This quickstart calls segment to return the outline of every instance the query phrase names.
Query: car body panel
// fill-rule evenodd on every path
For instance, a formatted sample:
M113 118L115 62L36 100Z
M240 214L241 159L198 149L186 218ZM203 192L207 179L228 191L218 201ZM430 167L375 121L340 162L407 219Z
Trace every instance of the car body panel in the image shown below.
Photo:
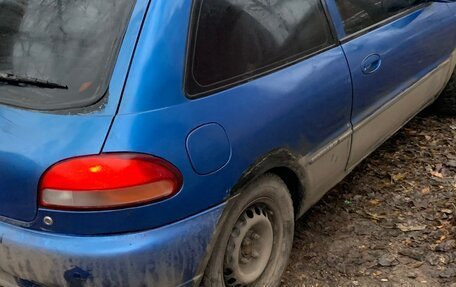
M82 155L99 153L102 147L118 106L130 62L136 42L137 36L148 1L138 1L121 50L112 77L108 95L105 100L94 107L83 109L53 113L37 112L0 105L0 169L1 176L0 185L0 220L15 220L29 222L34 221L37 211L38 183L43 172L51 165L66 158Z
M447 3L448 6L453 13L454 17L452 17L453 22L452 24L453 26L456 25L456 2L451 2L453 3ZM452 35L453 41L453 45L456 45L456 33L453 33Z
M445 3L427 3L421 5L418 10L411 12L406 12L400 18L352 39L348 36L348 42L342 44L352 73L354 93L352 123L356 129L353 138L353 146L348 167L352 167L384 140L384 136L378 126L365 126L367 130L378 129L377 137L373 134L358 133L363 121L417 82L445 61L449 59L454 49L453 40L447 41L453 30L454 19ZM376 68L371 71L362 71L362 65L375 55L378 59ZM393 130L401 126L405 119L399 117ZM428 96L430 101L441 90L439 85L437 92ZM416 107L412 105L410 109L412 114L423 106Z
M351 83L349 73L341 47L335 47L274 73L211 96L196 100L188 100L183 91L183 81L177 81L183 77L186 38L174 30L188 25L191 6L191 1L152 1L136 51L124 92L122 102L102 152L136 152L152 154L165 159L177 166L184 176L182 191L172 198L148 205L124 209L93 212L75 212L40 209L35 221L28 227L35 229L67 234L92 235L139 231L162 226L179 220L223 202L230 194L232 188L257 159L278 148L286 146L298 158L319 150L334 139L350 130ZM232 146L232 159L222 169L203 177L195 172L190 162L186 149L186 139L193 129L207 123L217 123L224 128ZM328 79L324 85L312 77L316 73L326 74ZM343 154L336 158L339 163L347 162L348 147ZM42 219L47 216L53 218L53 226L45 226ZM172 55L178 59L172 61L176 65L169 65ZM289 117L282 117L283 111L289 111ZM162 20L168 25L158 25ZM170 35L167 37L156 37L156 35ZM336 169L328 169L331 175ZM176 85L164 85L170 82Z
M186 146L189 158L195 172L201 175L206 175L215 172L220 169L229 162L231 155L231 146L225 130L219 125L214 123L210 123L198 127L189 134L186 140Z
M343 39L346 35L342 18L340 14L336 3L335 0L326 0L322 2L324 2L326 11L327 11L327 16L332 24L339 40Z
M354 132L351 157L349 164L349 169L351 169L391 136L411 119L420 111L435 100L436 96L441 92L448 80L448 76L450 69L450 58L396 97L363 121L354 127Z
M91 237L83 237L59 235L27 230L0 222L0 237L1 241L0 256L0 278L12 285L17 284L21 286L101 286L120 287L127 286L131 287L140 286L192 286L193 280L197 280L200 264L207 252L208 245L214 234L216 225L225 205L221 205L177 223L158 229L136 233ZM1 271L10 276L2 276Z
M108 152L125 151L149 153L169 160L183 173L184 185L181 191L172 199L139 208L116 212L113 218L122 218L127 215L135 219L129 226L110 226L106 229L135 228L150 228L162 225L200 211L210 206L218 204L228 197L233 187L256 160L277 148L286 147L298 158L318 150L335 138L351 129L349 120L350 114L351 90L349 74L341 47L335 47L321 54L269 75L207 97L196 100L189 100L185 98L182 87L177 89L181 103L142 113L130 113L121 109L115 120L103 151ZM207 123L216 123L224 128L231 144L232 154L230 161L220 170L205 176L198 175L192 168L185 150L186 137L193 129ZM149 72L144 72L141 77L146 77L150 80L146 86L127 85L126 94L159 100L163 95L153 93L157 89L149 87L154 83L159 83L164 80L151 80ZM154 56L144 52L139 54L145 57L141 62L140 68L150 64L150 69L154 69ZM313 79L313 74L317 72L328 75L325 85ZM348 157L348 148L345 155L336 159L345 165ZM138 220L146 215L151 219L146 222ZM137 51L142 51L141 41ZM96 216L92 216L92 221L97 221ZM283 111L287 111L287 117L283 116ZM132 72L136 69L133 63ZM87 221L91 215L87 213Z
M450 11L451 9L456 16L456 2L452 2L454 3L448 3L448 6L450 7Z
M412 77L401 88L386 80L389 98L380 103L373 94L368 102L357 101L352 120L353 86L345 52L355 53L359 63L374 52L383 58L385 52L368 51L373 41L381 48L400 41L397 30L406 29L416 21L427 24L426 12L417 11L385 28L380 28L369 33L382 36L388 45L380 42L380 38L359 44L364 39L358 38L341 46L336 45L309 57L292 63L241 84L206 97L193 100L186 97L184 80L188 29L192 0L139 0L122 46L105 104L98 109L87 111L47 114L0 106L0 138L9 138L8 142L0 142L0 168L14 164L34 172L34 191L26 201L33 212L23 214L23 222L2 216L0 224L0 283L23 286L38 284L55 286L193 286L201 277L224 218L228 215L225 203L233 202L240 187L258 176L277 168L289 168L298 178L300 194L293 194L297 216L304 212L350 171L349 156L352 148L362 143L361 138L375 137L378 144L432 100L447 80L456 62L456 54L449 60L456 38L453 39L451 52L445 44L426 57L427 67L408 62ZM116 210L77 212L36 209L36 188L40 173L53 163L73 156L101 152L134 152L150 154L168 160L183 173L184 182L181 191L171 198L142 206ZM370 128L374 135L364 133L352 138L354 122L356 133L361 122L377 111L385 111ZM339 41L345 36L339 19L334 16L334 0L327 0L327 10L331 13ZM198 136L195 147L188 148L188 143L196 129L207 126L218 128ZM216 136L217 146L203 142L206 136ZM409 109L403 118L393 118L399 109ZM216 163L206 161L204 151L212 153ZM52 218L53 224L47 227L43 222L45 216ZM392 119L398 120L384 129L380 126ZM12 172L10 178L17 177L11 186L16 186L20 178ZM444 4L429 4L440 12ZM456 21L445 22L454 30ZM395 67L387 59L384 67ZM192 157L196 151L198 165ZM372 150L365 148L363 157ZM361 91L373 92L365 87Z
M0 193L0 215L9 218L24 221L32 221L35 217L37 209L38 183L43 172L52 164L65 158L86 154L94 154L99 153L112 120L112 116L68 116L44 114L26 111L20 111L0 106L0 136L2 140L0 144L0 166L1 170ZM63 140L62 135L66 135Z

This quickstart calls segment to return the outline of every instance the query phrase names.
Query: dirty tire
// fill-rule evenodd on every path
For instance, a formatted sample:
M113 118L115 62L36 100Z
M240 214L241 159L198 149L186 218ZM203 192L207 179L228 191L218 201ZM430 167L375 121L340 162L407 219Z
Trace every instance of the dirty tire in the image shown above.
M445 89L436 101L431 107L432 113L443 116L456 116L456 71L455 71Z
M288 190L285 184L279 177L272 174L266 174L245 187L235 199L235 202L231 206L205 272L202 284L205 287L236 287L240 286L261 287L266 286L270 287L279 286L283 272L286 269L293 242L294 228L294 217L293 204Z

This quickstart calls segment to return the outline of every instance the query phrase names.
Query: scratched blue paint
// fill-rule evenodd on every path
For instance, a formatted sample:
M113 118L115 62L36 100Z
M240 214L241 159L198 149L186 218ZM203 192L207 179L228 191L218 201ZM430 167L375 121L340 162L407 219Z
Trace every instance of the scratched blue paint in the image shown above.
M191 282L199 271L199 265L207 249L224 206L222 205L176 223L157 229L137 233L91 237L67 236L27 230L8 224L0 223L0 234L3 239L0 244L0 258L9 260L0 260L0 269L13 275L23 282L32 281L37 278L41 278L40 284L47 286L67 286L72 287L93 286L128 287L145 286L156 286L173 287L185 282Z
M412 13L357 38L342 45L345 52L352 71L354 94L359 96L354 98L352 123L356 125L371 114L381 106L388 102L401 92L427 74L451 56L455 46L454 39L454 26L455 20L446 4L438 3L431 3ZM371 54L376 54L380 56L381 66L374 76L364 73L362 69L362 63L365 56ZM406 37L406 41L402 40Z
M88 235L138 231L159 227L180 220L223 202L232 188L252 163L270 151L286 146L300 156L316 150L350 129L351 87L349 71L341 47L336 47L290 67L234 88L197 100L190 100L184 95L183 79L188 26L191 7L191 0L174 1L153 1L145 22L125 87L121 104L103 148L103 152L132 151L152 154L166 159L178 167L184 177L184 184L181 191L173 198L144 206L112 211L88 212L68 212L39 209L36 218L28 225L33 229L70 234ZM216 123L224 128L231 144L232 154L229 161L220 170L203 176L195 172L187 153L186 144L187 137L195 128L207 123ZM44 216L52 216L55 225L49 227L42 224ZM205 166L200 167L203 171L212 170L207 162ZM314 78L315 73L326 79L323 85L320 78ZM100 144L91 143L90 147L100 148ZM74 144L84 141L73 139ZM50 163L55 158L46 158ZM214 149L207 153L218 153Z
M192 0L139 0L133 13L111 81L107 100L96 109L67 114L39 113L0 105L0 222L0 259L0 268L24 282L32 282L39 278L43 284L55 285L95 283L101 286L162 286L191 285L204 258L231 189L255 161L272 150L286 148L300 157L316 151L352 128L352 122L357 123L373 111L385 98L377 98L379 92L393 95L393 90L402 88L395 80L411 81L427 72L425 65L440 62L455 47L456 35L442 42L442 31L454 31L456 16L437 19L435 15L447 15L454 4L432 4L428 10L414 13L342 45L337 45L315 56L262 77L198 100L190 100L185 96L184 77L188 27ZM169 160L183 173L184 185L177 195L164 201L128 209L92 212L77 212L46 210L37 208L37 188L40 176L50 165L63 159L80 155L125 151L147 153ZM221 126L230 144L229 158L226 145L208 144L203 148L208 154L221 156L212 161L205 158L191 159L195 148L187 148L189 136L199 127L208 123ZM367 77L361 70L361 61L369 54L377 54L383 59L379 71L390 71L396 77L384 76L366 86L360 79ZM401 33L417 30L415 44L428 29L435 29L434 40L440 43L432 49L400 46ZM328 9L340 40L346 36L334 0L328 0ZM42 219L50 215L55 223L51 226L45 226ZM347 60L355 69L353 86ZM198 139L197 145L206 137L211 138L211 132ZM353 91L366 97L353 97ZM414 63L412 56L423 56Z

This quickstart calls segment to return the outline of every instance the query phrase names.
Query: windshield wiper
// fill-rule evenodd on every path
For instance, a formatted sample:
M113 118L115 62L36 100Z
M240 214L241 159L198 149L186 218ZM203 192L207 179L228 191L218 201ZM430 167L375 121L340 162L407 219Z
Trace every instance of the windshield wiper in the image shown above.
M40 80L40 79L16 75L8 73L0 73L0 83L22 87L20 86L33 86L42 88L57 89L68 89L68 86L55 83L44 80Z

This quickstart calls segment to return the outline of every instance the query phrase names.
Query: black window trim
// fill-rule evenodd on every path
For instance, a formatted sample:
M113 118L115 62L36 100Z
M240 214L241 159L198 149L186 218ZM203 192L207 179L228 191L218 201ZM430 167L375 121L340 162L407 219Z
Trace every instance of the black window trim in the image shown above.
M349 42L366 34L373 31L385 26L393 22L420 10L432 4L431 2L423 2L418 5L411 7L392 16L381 21L371 25L356 32L351 34L347 35L341 39L340 38L340 43L343 44ZM343 22L342 25L343 27ZM344 30L345 32L345 27Z
M243 77L238 80L213 88L208 89L198 93L190 93L188 89L188 82L191 81L197 83L193 76L193 62L195 51L194 39L196 39L197 33L197 23L199 22L200 12L199 10L196 14L197 6L197 0L193 0L191 12L190 22L188 26L187 41L184 74L184 94L187 99L194 100L212 95L257 79L268 75L309 59L332 49L340 45L335 28L334 24L328 12L325 0L318 0L322 8L324 18L328 26L329 30L328 44L324 47L307 54L303 52L299 54L251 72L245 73L246 77Z

